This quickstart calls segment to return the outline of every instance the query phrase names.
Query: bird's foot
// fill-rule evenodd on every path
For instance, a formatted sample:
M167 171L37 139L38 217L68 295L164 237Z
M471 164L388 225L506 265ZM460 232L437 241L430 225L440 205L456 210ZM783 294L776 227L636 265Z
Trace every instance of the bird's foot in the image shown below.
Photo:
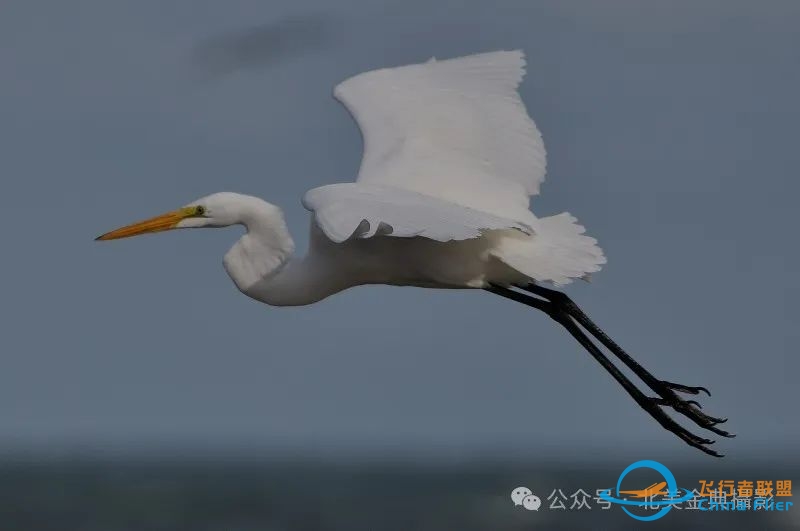
M658 385L653 386L654 390L661 396L657 398L649 398L653 403L660 407L669 407L691 420L697 425L718 435L731 438L736 436L716 426L725 423L727 419L708 415L701 411L702 407L700 403L695 400L688 400L679 396L677 392L696 395L702 391L710 396L710 392L705 387L692 387L659 380Z
M723 457L723 455L708 447L716 442L716 441L701 437L692 433L669 416L664 409L664 407L671 407L686 415L681 409L687 407L691 408L697 407L686 402L687 405L679 405L659 397L652 397L639 402L640 406L646 411L666 429L676 435L687 444L715 457ZM697 424L702 425L697 420L693 419ZM712 424L711 428L715 428Z

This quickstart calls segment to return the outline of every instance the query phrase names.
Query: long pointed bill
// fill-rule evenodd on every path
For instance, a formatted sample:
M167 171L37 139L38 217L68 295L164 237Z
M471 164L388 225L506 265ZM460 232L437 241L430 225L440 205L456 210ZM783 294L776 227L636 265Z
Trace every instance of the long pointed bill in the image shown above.
M111 240L130 237L148 233L152 233L175 229L180 221L192 215L193 209L185 208L170 212L114 230L98 237L94 240L99 241Z

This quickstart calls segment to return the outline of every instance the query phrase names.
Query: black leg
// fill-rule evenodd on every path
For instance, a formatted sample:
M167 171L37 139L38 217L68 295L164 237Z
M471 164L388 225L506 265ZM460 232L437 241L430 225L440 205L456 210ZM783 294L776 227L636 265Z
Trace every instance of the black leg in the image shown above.
M705 387L693 387L657 379L629 355L601 329L563 292L543 287L535 284L519 287L545 299L560 308L576 321L627 366L662 399L662 404L671 407L691 420L701 427L722 436L733 437L730 433L715 426L728 420L711 416L702 413L698 402L691 400L684 400L677 395L675 391L695 395L702 391L710 396L710 392Z
M695 410L696 401L683 401L685 406L675 406L682 400L672 393L674 397L651 398L646 395L633 384L600 350L581 330L577 323L584 324L560 301L555 301L556 297L548 298L543 295L536 294L545 300L503 287L491 285L487 291L527 305L544 312L560 324L602 365L642 408L652 416L666 429L674 433L688 444L710 455L721 457L721 455L707 447L712 441L694 435L680 425L663 410L662 406L672 407L690 417L683 409ZM636 363L629 355L625 354L631 362ZM586 328L591 334L597 336L591 329ZM637 364L644 373L650 374ZM586 320L593 325L587 316ZM654 381L660 382L651 376ZM595 330L601 330L595 326ZM618 353L613 353L619 357Z

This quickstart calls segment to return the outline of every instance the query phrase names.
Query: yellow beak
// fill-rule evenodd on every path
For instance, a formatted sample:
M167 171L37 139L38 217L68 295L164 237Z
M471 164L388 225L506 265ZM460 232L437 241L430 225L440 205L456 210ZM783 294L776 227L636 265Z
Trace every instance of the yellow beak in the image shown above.
M176 228L178 223L185 218L191 216L194 209L187 209L185 208L170 212L120 228L104 234L94 239L97 241L111 240L130 237L147 233L152 233L164 231Z

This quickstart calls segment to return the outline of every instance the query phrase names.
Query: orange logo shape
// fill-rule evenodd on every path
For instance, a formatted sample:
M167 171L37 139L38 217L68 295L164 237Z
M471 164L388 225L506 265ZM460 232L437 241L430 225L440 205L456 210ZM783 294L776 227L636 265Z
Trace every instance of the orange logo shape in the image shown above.
M666 481L655 483L644 489L638 490L633 490L619 491L619 494L627 494L632 496L635 498L643 498L652 497L658 495L665 496L669 494L665 489L667 482Z

